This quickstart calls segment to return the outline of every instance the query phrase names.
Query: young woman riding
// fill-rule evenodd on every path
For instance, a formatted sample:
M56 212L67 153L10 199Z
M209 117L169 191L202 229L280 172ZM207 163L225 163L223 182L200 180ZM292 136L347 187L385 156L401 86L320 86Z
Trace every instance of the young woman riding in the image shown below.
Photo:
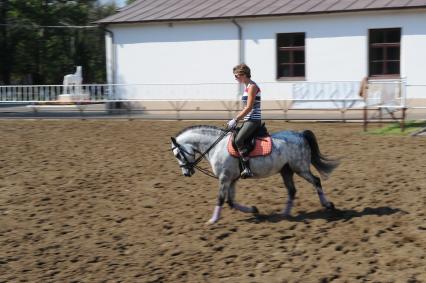
M232 69L236 80L240 83L244 83L245 89L241 99L244 107L238 114L238 115L227 123L228 128L234 128L240 120L244 121L242 126L235 139L235 142L241 158L243 170L240 177L244 179L254 176L249 166L249 152L247 152L244 146L244 142L261 126L261 93L260 89L255 82L251 80L251 69L245 64L239 64Z

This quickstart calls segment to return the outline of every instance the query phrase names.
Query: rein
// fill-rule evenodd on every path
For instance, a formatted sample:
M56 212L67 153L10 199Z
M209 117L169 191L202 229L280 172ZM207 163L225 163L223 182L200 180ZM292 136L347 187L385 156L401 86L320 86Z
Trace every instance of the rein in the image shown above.
M185 150L182 146L175 141L172 142L176 145L171 149L173 150L177 148L178 148L186 162L187 163L179 166L190 170L197 169L201 172L208 176L218 179L215 175L206 169L200 168L202 167L197 166L211 150L212 149L231 131L234 129L232 128L224 130L223 129L223 133L217 138L215 142L213 142L205 152L201 153L199 157L193 162L189 162L185 154L192 155L195 157L195 154L191 154Z

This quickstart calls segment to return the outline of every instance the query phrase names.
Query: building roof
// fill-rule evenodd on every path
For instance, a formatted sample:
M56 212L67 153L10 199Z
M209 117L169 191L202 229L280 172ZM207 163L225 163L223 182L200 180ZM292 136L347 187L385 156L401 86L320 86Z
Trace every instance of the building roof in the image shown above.
M117 13L97 22L100 24L133 23L192 20L204 20L230 18L261 17L326 13L347 12L401 9L426 8L426 0L232 0L138 0L133 3L123 8Z

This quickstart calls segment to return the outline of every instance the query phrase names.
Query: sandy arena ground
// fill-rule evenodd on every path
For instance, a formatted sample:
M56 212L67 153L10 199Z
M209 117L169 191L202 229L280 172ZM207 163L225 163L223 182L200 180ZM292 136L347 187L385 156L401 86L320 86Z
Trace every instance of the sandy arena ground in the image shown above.
M195 122L125 121L0 121L0 282L315 282L426 282L426 150L424 137L383 137L364 135L359 124L313 124L266 122L271 133L281 129L312 129L317 136L322 153L342 159L342 163L323 185L329 198L339 210L334 212L323 211L312 186L296 176L297 198L291 220L276 216L288 198L279 175L263 180L242 180L237 187L237 199L244 204L257 206L261 214L258 218L225 208L220 222L212 226L205 226L216 202L217 181L200 173L190 178L183 177L169 149L170 137L186 126L200 124ZM220 126L219 122L203 122Z

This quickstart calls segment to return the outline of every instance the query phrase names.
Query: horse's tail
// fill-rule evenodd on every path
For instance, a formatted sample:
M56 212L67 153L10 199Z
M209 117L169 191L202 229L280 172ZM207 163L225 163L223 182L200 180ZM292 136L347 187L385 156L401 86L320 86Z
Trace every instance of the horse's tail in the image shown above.
M302 134L308 143L311 149L311 162L312 164L324 178L328 178L328 177L332 172L339 164L339 160L327 158L326 156L322 155L319 149L318 143L316 138L313 132L309 130L305 130Z

